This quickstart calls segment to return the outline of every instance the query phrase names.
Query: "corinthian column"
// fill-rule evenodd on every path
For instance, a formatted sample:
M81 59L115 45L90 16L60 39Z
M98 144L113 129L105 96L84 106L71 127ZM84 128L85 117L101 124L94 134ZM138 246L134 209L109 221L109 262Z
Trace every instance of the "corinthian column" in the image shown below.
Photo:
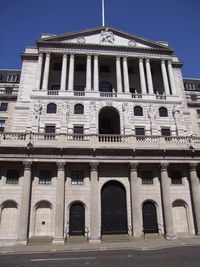
M166 69L165 60L162 60L161 63L161 68L163 81L165 93L166 95L170 95L169 86L167 74Z
M131 202L132 218L132 222L133 236L136 237L140 237L141 235L141 225L140 221L141 215L141 209L139 203L139 189L137 172L137 168L138 164L136 163L131 162L130 165L130 180Z
M122 81L121 70L120 57L116 57L116 71L117 87L117 91L118 93L122 93Z
M96 54L94 57L94 91L97 92L99 91L99 68L98 57Z
M145 74L144 69L143 60L141 57L139 60L139 64L140 80L142 94L146 94L147 91L146 88Z
M200 188L199 179L197 175L196 166L197 168L197 163L191 163L190 166L190 172L191 190L191 196L193 200L194 211L194 215L196 223L196 233L199 237L200 233Z
M129 81L128 66L127 59L125 56L123 59L123 67L124 81L124 87L125 93L129 93L130 92L129 87Z
M86 89L87 91L91 91L91 55L87 55L87 59L86 72Z
M20 207L19 220L18 233L17 242L23 244L27 244L28 236L29 223L30 205L31 185L31 166L32 162L27 162L24 162L24 173L22 191L21 202Z
M148 59L146 59L146 66L147 80L149 94L153 94L154 93L153 88L152 73L151 74L150 60Z
M47 90L48 88L49 73L50 63L50 53L47 53L46 55L45 64L44 71L43 80L43 84L42 88L43 90Z
M64 206L65 196L65 162L57 162L57 180L56 199L55 219L55 234L53 242L54 244L63 243L64 243L64 210L65 204Z
M66 84L67 68L67 54L63 54L62 66L61 77L61 90L64 91L66 90Z
M41 80L42 68L43 54L41 53L39 53L38 60L37 70L36 77L36 85L35 85L37 90L40 90Z
M73 91L74 87L74 56L72 53L70 56L69 70L68 85L68 89L69 91Z
M100 230L99 225L100 227L99 219L100 221L99 214L99 201L98 182L98 162L90 162L90 166L91 170L90 175L90 241L91 243L95 243L100 242Z
M168 60L168 70L170 83L172 94L172 95L176 95L176 88L175 84L173 71L172 64L171 60Z
M171 201L170 192L169 179L167 170L168 164L166 163L161 163L161 186L162 196L163 210L165 225L165 233L167 238L173 238L174 236L173 220L172 213L172 205Z

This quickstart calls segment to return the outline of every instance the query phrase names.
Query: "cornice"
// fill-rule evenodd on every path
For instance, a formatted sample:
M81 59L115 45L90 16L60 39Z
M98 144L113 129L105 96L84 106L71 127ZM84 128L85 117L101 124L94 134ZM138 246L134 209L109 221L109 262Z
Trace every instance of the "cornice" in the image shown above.
M25 53L21 53L20 55L23 61L24 60L35 60L33 61L38 60L38 54Z

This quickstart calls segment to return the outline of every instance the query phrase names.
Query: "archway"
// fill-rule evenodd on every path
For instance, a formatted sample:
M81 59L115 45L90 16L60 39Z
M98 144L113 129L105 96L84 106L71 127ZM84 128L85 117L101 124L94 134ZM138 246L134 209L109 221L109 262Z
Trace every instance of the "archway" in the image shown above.
M174 232L178 234L179 233L189 234L188 233L188 226L187 213L186 209L185 204L182 200L178 200L173 203L173 209L172 207L173 213L173 218L174 228Z
M143 222L143 229L144 233L156 233L158 232L158 228L157 215L156 207L153 202L149 201L148 201L144 203L142 208Z
M111 181L106 183L103 187L101 191L101 224L102 234L127 234L127 210L126 195L126 191L123 185L120 183L116 181Z
M115 135L120 134L120 119L118 111L115 108L111 107L103 107L99 113L99 134L111 134Z
M35 212L35 236L52 236L52 211L51 204L47 201L42 201L37 204Z
M16 238L17 234L18 216L18 211L17 204L13 201L6 201L2 206L0 217L0 237L8 239L9 238Z
M85 233L85 209L82 203L80 202L76 202L72 204L70 208L69 225L69 234L72 235L84 235Z

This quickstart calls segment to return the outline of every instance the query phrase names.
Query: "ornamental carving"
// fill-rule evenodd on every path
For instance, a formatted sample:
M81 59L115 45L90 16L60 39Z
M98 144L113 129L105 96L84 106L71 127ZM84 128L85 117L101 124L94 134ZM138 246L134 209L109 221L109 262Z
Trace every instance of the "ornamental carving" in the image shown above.
M67 163L63 162L57 162L56 165L57 163L57 167L58 171L64 171L65 169L65 164Z
M196 171L196 169L198 165L198 164L194 162L195 163L190 163L190 170L192 171Z
M131 162L129 163L130 169L130 171L137 171L138 163L136 162Z
M79 37L78 36L77 41L79 44L84 44L86 41L87 40L83 37Z
M115 40L113 32L111 31L107 28L106 29L101 31L100 42L101 43L109 43L113 44Z
M32 162L26 161L24 163L23 161L24 169L25 170L31 170L31 168Z
M170 164L166 163L160 163L160 166L161 172L166 171L167 171L168 165Z
M132 47L136 47L136 42L132 40L131 39L128 43L129 46Z
M95 161L93 161L89 163L90 165L91 171L97 171L98 169L98 167L99 163Z

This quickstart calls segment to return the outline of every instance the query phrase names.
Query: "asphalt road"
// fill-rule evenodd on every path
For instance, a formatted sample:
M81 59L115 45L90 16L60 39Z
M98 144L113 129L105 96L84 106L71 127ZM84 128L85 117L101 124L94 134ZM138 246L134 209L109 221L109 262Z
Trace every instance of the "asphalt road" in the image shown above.
M88 266L95 267L163 267L200 267L200 247L182 247L180 248L172 248L153 251L135 251L131 250L115 251L82 252L43 253L31 254L26 254L0 255L0 267L65 267L80 267Z

